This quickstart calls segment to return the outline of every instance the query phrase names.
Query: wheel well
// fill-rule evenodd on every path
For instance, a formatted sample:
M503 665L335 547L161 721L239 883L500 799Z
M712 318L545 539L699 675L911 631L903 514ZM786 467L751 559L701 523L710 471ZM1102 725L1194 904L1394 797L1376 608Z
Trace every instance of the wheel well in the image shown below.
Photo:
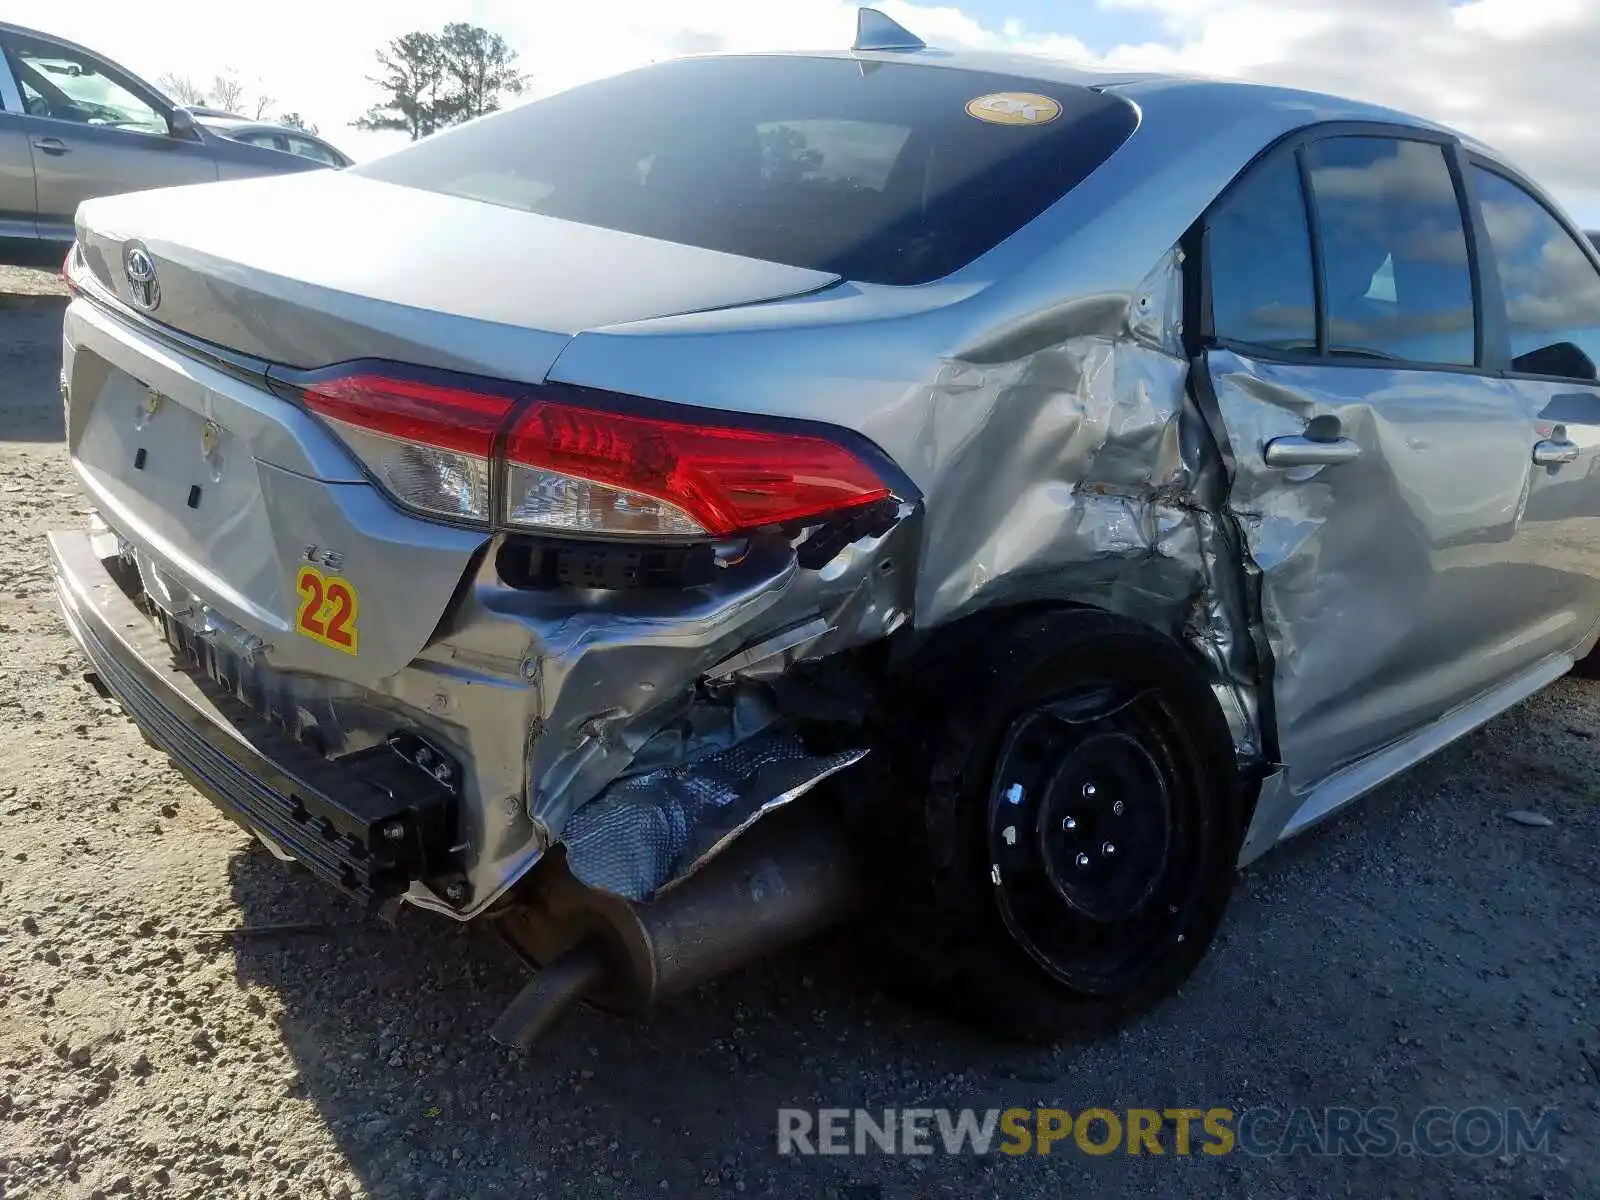
M1208 690L1227 684L1210 660L1194 645L1158 625L1096 605L1069 601L1045 600L993 608L961 618L935 630L910 635L891 651L887 664L889 677L898 679L930 673L939 678L959 669L963 661L983 653L1001 631L1019 622L1057 611L1096 613L1135 623L1159 635L1170 647L1174 661ZM1239 764L1241 793L1247 823L1254 813L1263 774L1258 768L1260 755L1245 754L1230 733L1229 742ZM1230 729L1227 717L1213 690L1213 703L1219 729Z

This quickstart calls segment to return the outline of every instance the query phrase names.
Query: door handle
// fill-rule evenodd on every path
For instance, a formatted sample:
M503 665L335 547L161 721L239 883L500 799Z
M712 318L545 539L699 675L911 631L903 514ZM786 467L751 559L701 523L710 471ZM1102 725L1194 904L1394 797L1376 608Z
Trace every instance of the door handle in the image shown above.
M34 139L32 143L34 148L49 154L58 156L68 153L70 148L59 137L50 136Z
M1579 448L1576 444L1566 440L1544 439L1534 445L1532 455L1535 465L1554 466L1569 464L1577 460L1579 453Z
M1316 465L1335 465L1352 461L1360 456L1360 446L1348 438L1316 439L1298 435L1289 435L1275 438L1267 442L1262 453L1266 466L1283 469Z

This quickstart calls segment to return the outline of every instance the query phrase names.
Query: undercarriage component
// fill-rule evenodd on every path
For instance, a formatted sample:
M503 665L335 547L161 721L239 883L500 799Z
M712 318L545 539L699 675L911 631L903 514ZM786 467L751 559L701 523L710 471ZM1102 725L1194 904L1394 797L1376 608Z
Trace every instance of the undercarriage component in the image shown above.
M700 870L642 904L586 886L571 874L561 853L551 853L528 883L524 900L501 919L501 930L526 958L546 965L506 1010L491 1032L503 1044L526 1048L579 999L613 1012L639 1013L666 996L686 991L848 919L858 908L858 879L845 838L815 805L791 806L761 822Z
M811 756L797 735L774 731L693 761L623 779L573 815L564 831L569 869L584 884L633 900L645 900L670 883L692 873L762 817L796 799L823 780L863 759L867 750L849 750L827 756Z
M565 952L536 973L501 1014L490 1031L490 1037L504 1045L526 1050L564 1017L589 992L602 984L609 968L605 947L598 941L586 941Z

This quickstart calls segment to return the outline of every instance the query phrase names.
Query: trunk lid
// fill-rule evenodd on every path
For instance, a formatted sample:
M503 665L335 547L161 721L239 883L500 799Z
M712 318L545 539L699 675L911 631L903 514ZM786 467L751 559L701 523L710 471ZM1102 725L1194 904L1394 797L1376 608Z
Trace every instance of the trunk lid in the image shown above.
M76 233L87 263L99 283L151 319L213 344L275 363L306 369L359 358L391 359L530 382L541 381L572 335L584 329L791 297L838 283L837 275L639 236L338 172L315 172L99 198L80 206ZM155 271L160 295L153 307L137 302L124 257L133 242L145 247Z
M332 172L113 196L81 205L76 229L83 262L98 285L150 320L232 353L193 352L112 311L88 288L67 310L64 358L69 449L75 468L105 519L134 548L149 594L171 614L244 659L372 686L412 661L432 634L489 533L446 525L402 512L382 495L325 425L266 385L269 364L305 368L377 358L529 382L542 381L575 332L654 317L769 300L826 287L838 277Z
M247 664L260 659L276 669L335 677L370 687L408 664L427 642L488 533L429 522L400 512L369 484L330 435L300 409L250 380L181 353L80 298L66 312L63 360L69 453L75 470L101 516L135 551L148 595L175 619Z

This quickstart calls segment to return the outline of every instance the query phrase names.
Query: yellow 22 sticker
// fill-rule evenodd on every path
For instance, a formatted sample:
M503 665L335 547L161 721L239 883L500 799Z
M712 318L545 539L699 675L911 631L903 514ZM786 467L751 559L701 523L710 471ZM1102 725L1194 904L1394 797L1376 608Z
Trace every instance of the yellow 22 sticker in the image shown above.
M305 565L300 568L296 580L298 599L296 631L335 649L354 655L358 652L358 596L356 588L342 577L325 575L313 566Z

